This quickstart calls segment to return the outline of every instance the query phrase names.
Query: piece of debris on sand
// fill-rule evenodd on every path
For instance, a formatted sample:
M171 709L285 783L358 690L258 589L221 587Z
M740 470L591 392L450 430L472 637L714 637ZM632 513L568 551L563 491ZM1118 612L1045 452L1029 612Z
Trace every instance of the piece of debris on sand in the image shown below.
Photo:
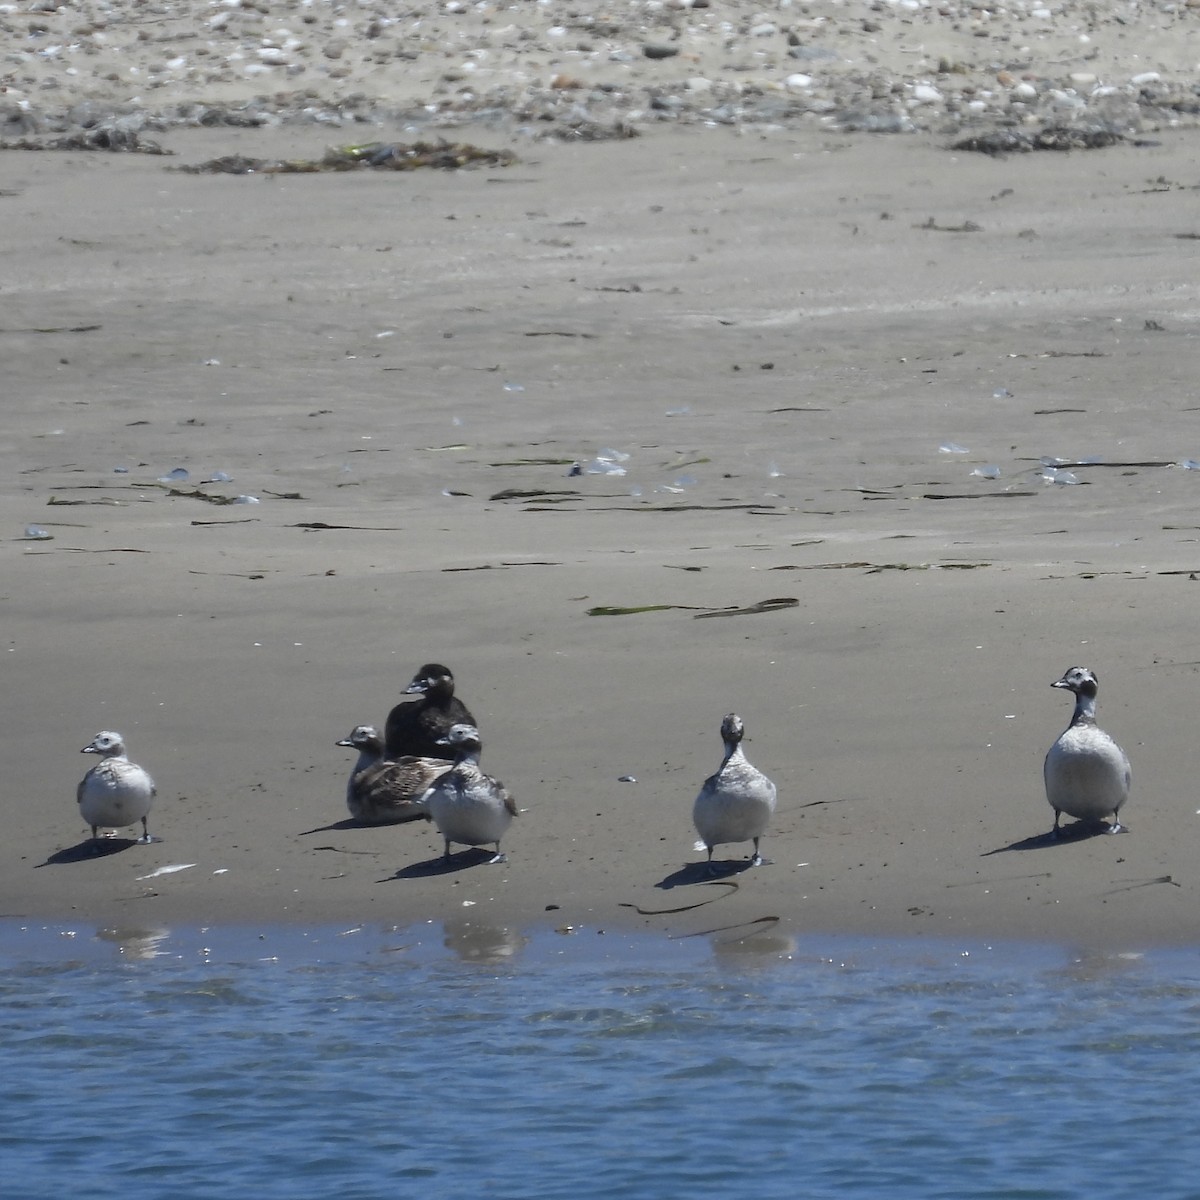
M475 166L500 167L516 163L516 156L511 151L482 148L468 143L451 143L440 140L436 142L396 143L372 143L329 148L321 159L265 159L234 155L219 157L197 164L179 166L178 170L194 174L282 174L350 171L367 168L404 171L427 167L447 170Z

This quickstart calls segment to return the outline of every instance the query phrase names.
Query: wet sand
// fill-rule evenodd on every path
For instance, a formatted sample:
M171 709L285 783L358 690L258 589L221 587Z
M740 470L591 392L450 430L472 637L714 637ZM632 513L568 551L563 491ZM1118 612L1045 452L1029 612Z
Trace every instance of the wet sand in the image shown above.
M1195 942L1197 803L1192 790L1200 472L1165 465L1198 456L1195 133L1160 131L1153 145L998 159L948 152L939 137L665 128L630 141L552 145L479 129L454 135L517 152L513 167L447 172L210 178L165 169L225 154L316 156L345 133L281 128L171 131L174 155L0 154L6 426L0 442L3 647L0 915L136 924L462 920L494 925L694 931L729 926L827 932L1041 938L1112 947ZM441 841L429 826L347 829L343 791L352 756L333 744L359 722L381 722L418 665L447 661L486 740L484 763L519 799L505 866L437 867ZM1076 662L1100 673L1099 717L1134 763L1127 836L1050 840L1040 761L1069 718L1069 700L1048 685ZM690 802L720 759L719 723L729 710L744 716L749 757L778 783L780 808L763 848L772 864L709 884L695 866ZM150 844L87 855L73 788L93 760L77 753L99 729L118 729L159 784ZM1040 457L1103 458L1063 486L1038 476ZM567 474L609 447L629 456L624 475ZM191 474L175 495L156 480L181 466ZM599 606L664 609L589 616Z

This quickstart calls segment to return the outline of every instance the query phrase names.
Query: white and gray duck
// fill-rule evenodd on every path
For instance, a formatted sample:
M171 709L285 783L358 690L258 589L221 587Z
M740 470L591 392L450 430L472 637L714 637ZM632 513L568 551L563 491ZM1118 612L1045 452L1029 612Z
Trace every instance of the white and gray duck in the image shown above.
M730 713L723 719L720 730L725 748L725 756L718 771L706 780L694 803L693 822L708 855L708 870L713 874L712 855L716 845L752 841L754 849L749 861L751 866L761 865L760 840L765 833L776 807L777 792L774 783L748 761L740 745L744 736L744 724L738 714Z
M137 842L144 844L153 841L148 831L147 817L156 794L156 787L150 775L140 766L128 759L122 734L111 731L102 731L80 752L102 756L99 762L89 770L77 787L77 800L82 818L91 828L93 840L99 840L99 829L104 828L115 830L140 823L144 832Z
M507 861L499 845L518 809L511 795L499 781L483 773L479 766L480 742L478 730L473 725L461 723L453 726L439 744L455 758L454 766L433 784L422 800L445 842L444 859L449 862L451 845L455 843L470 846L495 846L495 856L489 861L496 863Z
M407 756L391 761L384 758L384 740L375 727L360 724L345 738L338 741L336 745L359 750L359 756L347 781L346 800L350 815L363 824L395 824L431 818L422 797L437 779L451 769L452 763L448 759Z
M1047 799L1056 814L1051 836L1058 837L1060 819L1063 813L1084 821L1099 822L1111 815L1108 833L1124 832L1118 814L1128 798L1131 781L1131 767L1127 756L1108 733L1099 728L1096 721L1097 677L1092 670L1082 667L1072 667L1051 686L1071 691L1075 697L1075 707L1070 724L1049 750L1044 761L1044 780Z

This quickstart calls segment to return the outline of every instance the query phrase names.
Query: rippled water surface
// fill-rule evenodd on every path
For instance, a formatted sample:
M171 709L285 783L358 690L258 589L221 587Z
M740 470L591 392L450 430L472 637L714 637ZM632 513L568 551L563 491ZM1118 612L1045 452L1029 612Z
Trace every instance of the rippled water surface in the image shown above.
M0 1128L0 1195L9 1198L523 1197L528 1198L729 1196L919 1198L1200 1197L1200 1147L1194 1110L1200 1091L1200 969L1192 952L1081 956L1059 948L763 938L737 943L547 933L528 938L466 924L448 929L125 931L9 926L0 940L0 1023L4 1068Z

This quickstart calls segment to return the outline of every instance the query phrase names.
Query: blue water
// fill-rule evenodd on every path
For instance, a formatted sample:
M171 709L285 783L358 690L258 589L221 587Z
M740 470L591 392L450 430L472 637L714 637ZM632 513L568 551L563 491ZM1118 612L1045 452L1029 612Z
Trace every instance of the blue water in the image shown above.
M536 1200L600 1197L1016 1198L1200 1198L1200 1142L1195 1114L1200 1088L1200 960L1191 952L1080 956L1056 947L768 938L739 943L546 933L527 938L483 927L122 932L9 925L0 939L0 1037L4 1049L0 1119L0 1197L253 1198L509 1197Z

